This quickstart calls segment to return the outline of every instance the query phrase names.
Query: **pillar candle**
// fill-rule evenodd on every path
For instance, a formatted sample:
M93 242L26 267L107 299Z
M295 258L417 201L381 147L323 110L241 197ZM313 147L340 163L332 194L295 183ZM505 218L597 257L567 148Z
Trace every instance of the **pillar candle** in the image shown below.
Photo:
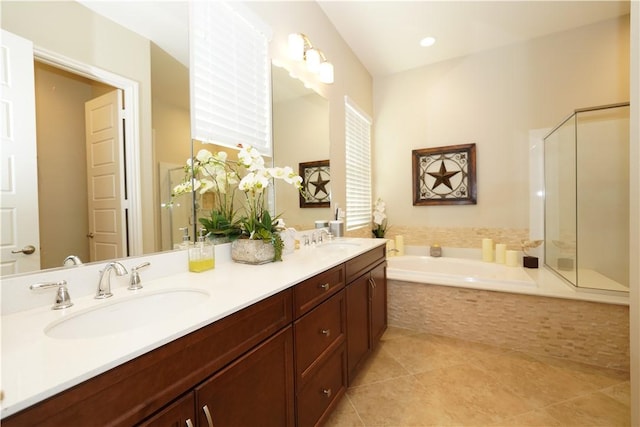
M402 235L397 235L395 238L395 249L397 250L396 254L399 256L403 256L404 254L404 236Z
M518 251L512 250L507 250L506 253L506 265L512 267L517 267L518 265Z
M393 240L389 239L387 241L386 247L387 253L387 257L390 257L395 256L395 243Z
M493 262L494 258L493 251L493 240L489 238L486 238L482 240L482 260L486 262Z
M504 264L506 261L506 244L496 244L495 247L495 259L496 263Z

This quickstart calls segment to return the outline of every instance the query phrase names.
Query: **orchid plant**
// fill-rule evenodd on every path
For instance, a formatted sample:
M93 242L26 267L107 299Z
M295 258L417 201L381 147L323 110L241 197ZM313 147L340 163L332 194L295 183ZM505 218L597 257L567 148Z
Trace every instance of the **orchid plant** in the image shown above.
M388 228L387 220L387 216L385 212L386 208L386 203L380 198L378 198L374 206L373 211L373 225L372 232L375 238L384 238L385 235Z
M185 177L183 182L174 187L172 197L174 198L186 193L197 192L201 194L212 192L215 197L215 205L210 218L200 218L199 221L212 236L242 237L257 240L271 241L276 250L276 259L281 259L282 242L277 232L279 222L277 217L273 218L265 206L265 195L267 189L276 178L294 186L300 191L302 187L302 178L295 173L291 167L265 167L264 159L256 149L250 146L240 146L237 161L228 160L226 152L213 153L205 149L200 150L193 159L188 159L185 168ZM234 204L236 190L244 194L245 202L240 211L236 211Z

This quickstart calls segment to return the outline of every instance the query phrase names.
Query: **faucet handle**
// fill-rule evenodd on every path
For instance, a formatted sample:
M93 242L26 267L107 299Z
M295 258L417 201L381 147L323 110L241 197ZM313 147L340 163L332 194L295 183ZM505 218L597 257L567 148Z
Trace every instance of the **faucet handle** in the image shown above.
M46 282L38 283L30 285L30 290L47 289L57 287L56 298L54 305L52 307L53 310L57 310L67 308L72 306L73 304L71 301L70 295L67 288L67 284L66 280L62 280L57 282Z
M131 273L130 280L128 288L130 290L137 290L142 288L140 274L139 276L138 270L148 266L150 265L150 262L145 262L131 269Z

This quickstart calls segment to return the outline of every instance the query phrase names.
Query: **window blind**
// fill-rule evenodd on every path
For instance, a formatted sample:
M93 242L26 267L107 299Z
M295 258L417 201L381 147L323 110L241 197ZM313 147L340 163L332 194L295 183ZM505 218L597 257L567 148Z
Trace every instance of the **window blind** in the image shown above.
M371 187L371 119L356 106L349 98L345 96L345 126L346 132L345 136L346 156L346 229L351 230L370 226L372 212Z
M252 145L262 154L271 156L271 106L270 63L268 53L268 34L248 11L223 2L203 1L192 1L191 5L190 62L192 129L192 138L205 142L235 147L239 144Z

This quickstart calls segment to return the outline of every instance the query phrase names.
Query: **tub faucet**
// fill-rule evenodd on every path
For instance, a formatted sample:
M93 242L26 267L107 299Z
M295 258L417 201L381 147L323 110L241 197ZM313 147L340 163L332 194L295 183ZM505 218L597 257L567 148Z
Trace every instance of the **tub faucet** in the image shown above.
M430 256L433 257L441 257L442 255L442 249L440 245L436 243L430 246Z
M110 289L110 272L114 270L117 276L122 276L128 273L125 267L120 263L115 261L107 264L101 273L96 294L95 299L101 299L108 298L112 296Z

